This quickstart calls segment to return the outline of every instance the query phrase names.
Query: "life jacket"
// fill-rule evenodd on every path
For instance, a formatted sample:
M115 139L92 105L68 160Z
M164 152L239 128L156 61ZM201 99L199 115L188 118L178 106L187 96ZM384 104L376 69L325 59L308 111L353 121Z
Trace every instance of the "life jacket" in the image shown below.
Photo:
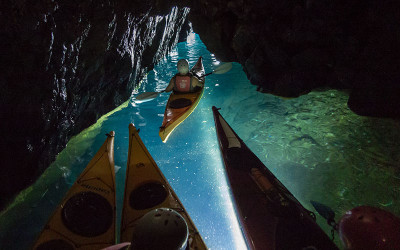
M177 92L192 92L193 90L191 76L193 75L189 74L183 76L179 74L176 74L175 77L175 82L173 90Z

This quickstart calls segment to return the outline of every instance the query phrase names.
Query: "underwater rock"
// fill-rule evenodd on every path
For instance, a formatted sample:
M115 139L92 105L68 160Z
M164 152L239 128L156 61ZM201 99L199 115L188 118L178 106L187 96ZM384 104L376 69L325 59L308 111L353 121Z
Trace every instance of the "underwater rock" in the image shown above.
M7 1L3 2L0 17L2 25L0 33L2 74L0 74L0 104L1 131L5 134L1 142L2 164L0 172L0 209L4 207L16 193L33 183L64 147L70 138L94 123L100 117L128 100L135 86L157 61L169 52L186 33L189 26L187 22L188 8L175 6L170 3L154 0L142 2L133 1Z
M258 86L259 91L285 97L297 97L318 88L348 89L351 94L348 107L359 115L400 118L400 104L396 101L399 97L398 84L400 77L398 68L400 64L400 51L397 47L400 42L400 30L396 28L400 20L400 1L317 1L312 0L302 1L248 1L242 0L220 1L200 0L191 3L191 11L189 17L193 24L194 31L198 33L208 49L223 61L233 60L241 63L251 83ZM397 87L395 94L389 91ZM364 91L364 85L370 86Z
M289 142L290 147L291 146L300 146L306 144L310 144L318 146L321 146L313 137L307 134L305 134L301 136L293 139Z

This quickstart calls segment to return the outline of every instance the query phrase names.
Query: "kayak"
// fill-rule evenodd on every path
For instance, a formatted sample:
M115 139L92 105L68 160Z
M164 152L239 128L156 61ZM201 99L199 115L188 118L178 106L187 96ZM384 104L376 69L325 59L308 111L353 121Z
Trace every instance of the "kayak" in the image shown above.
M204 90L204 86L195 92L189 93L171 93L167 103L162 124L159 131L159 135L164 143L167 141L169 136L175 128L189 116L197 106L203 94ZM193 75L198 77L201 82L205 83L205 73L203 64L201 56L197 62L190 71Z
M217 108L214 106L212 107L217 135L226 172L234 202L234 206L237 214L241 229L249 249L338 249L334 243L324 232L315 221L315 215L311 212L304 208L301 204L246 145L234 131L220 114Z
M129 124L129 142L128 161L127 165L125 187L120 236L120 242L132 242L133 245L146 238L156 237L152 240L156 243L161 244L161 236L157 233L161 233L162 227L175 225L171 223L167 225L163 223L160 227L156 225L153 229L145 228L155 221L151 221L139 229L139 226L144 223L139 222L155 211L155 216L161 216L163 211L168 210L169 214L174 213L178 217L184 219L179 223L187 225L187 235L185 241L188 245L190 249L207 249L205 244L197 229L182 204L155 162L140 138L139 132L133 124ZM134 245L132 249L142 249L139 245ZM171 235L170 238L173 238L177 235ZM145 234L147 229L148 235ZM165 223L169 222L166 219ZM148 248L153 249L158 247Z
M107 134L107 139L74 183L58 206L42 231L33 247L34 250L45 249L101 249L115 244L116 237L115 220L116 211L115 190L114 149L114 137L115 133L113 131Z

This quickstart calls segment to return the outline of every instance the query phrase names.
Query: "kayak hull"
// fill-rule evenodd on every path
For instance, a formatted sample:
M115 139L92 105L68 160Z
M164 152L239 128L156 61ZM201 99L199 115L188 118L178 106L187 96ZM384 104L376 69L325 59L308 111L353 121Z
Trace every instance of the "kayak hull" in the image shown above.
M121 235L120 242L131 242L134 233L135 227L139 219L152 210L159 208L167 208L172 209L180 214L184 219L187 224L189 231L189 243L191 249L207 249L205 244L193 222L175 193L162 173L146 148L141 139L135 126L132 124L129 125L129 145L128 162L126 176L125 188L121 227ZM140 195L141 191L146 195ZM134 197L141 197L139 200Z
M177 126L187 118L194 110L197 106L202 96L204 91L204 87L193 93L171 93L167 103L162 124L159 131L159 135L163 142L167 141L169 136ZM205 83L205 74L204 67L202 61L201 56L193 67L190 72L198 77L201 82ZM172 104L178 100L190 100L190 105L180 108L174 108Z
M249 249L338 249L331 239L330 239L315 222L315 215L303 207L301 204L245 144L224 119L215 106L212 107L217 135L224 164L228 181L231 188L234 204L241 228Z
M107 139L69 190L51 217L42 231L32 249L101 249L115 244L116 237L115 222L116 205L115 200L115 181L114 158L114 132L109 132Z

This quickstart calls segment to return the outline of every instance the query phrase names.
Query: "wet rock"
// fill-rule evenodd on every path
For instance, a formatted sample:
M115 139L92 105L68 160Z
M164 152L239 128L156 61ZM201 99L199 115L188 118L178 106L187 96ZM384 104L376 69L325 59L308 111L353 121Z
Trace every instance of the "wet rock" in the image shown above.
M0 208L7 204L16 193L31 184L49 165L71 137L96 122L101 116L117 107L129 98L134 87L148 70L174 47L180 38L179 34L185 35L188 31L181 31L185 22L188 29L187 18L189 8L179 7L169 2L153 0L149 1L46 1L2 1L0 20L2 26L0 33L1 58L2 72L0 76L0 105L1 130L4 134L0 148L2 163L0 174Z
M308 0L304 1L247 1L243 0L221 1L199 0L192 7L190 17L193 22L193 28L212 52L221 60L236 60L241 63L251 83L258 86L259 91L286 97L296 97L318 88L348 89L351 94L348 106L357 114L384 117L399 117L400 104L396 102L398 95L397 86L400 79L399 67L400 63L400 50L396 47L400 42L400 30L395 27L400 21L400 3L395 1L325 1ZM365 90L358 85L369 85ZM383 104L386 97L388 104ZM367 73L368 77L362 75Z
M1 3L0 21L2 25L0 31L1 66L0 83L0 108L1 130L5 135L2 140L1 147L3 166L0 171L0 209L17 192L33 182L54 159L55 155L63 149L69 138L92 124L102 115L113 109L129 98L131 91L145 73L179 41L184 40L191 23L207 47L220 61L239 61L252 84L257 85L259 91L286 97L296 97L313 90L323 88L348 89L350 96L348 105L356 114L372 116L400 117L399 111L400 53L400 32L398 28L400 3L396 1L339 1L317 0L295 1L201 0L188 2L152 0L148 1L109 0L93 1L14 1L6 0Z
M360 88L354 89L351 93L349 97L348 104L349 108L357 114L362 116L385 117L400 117L400 103L399 105L400 87L388 87L384 85L376 86L367 86Z

